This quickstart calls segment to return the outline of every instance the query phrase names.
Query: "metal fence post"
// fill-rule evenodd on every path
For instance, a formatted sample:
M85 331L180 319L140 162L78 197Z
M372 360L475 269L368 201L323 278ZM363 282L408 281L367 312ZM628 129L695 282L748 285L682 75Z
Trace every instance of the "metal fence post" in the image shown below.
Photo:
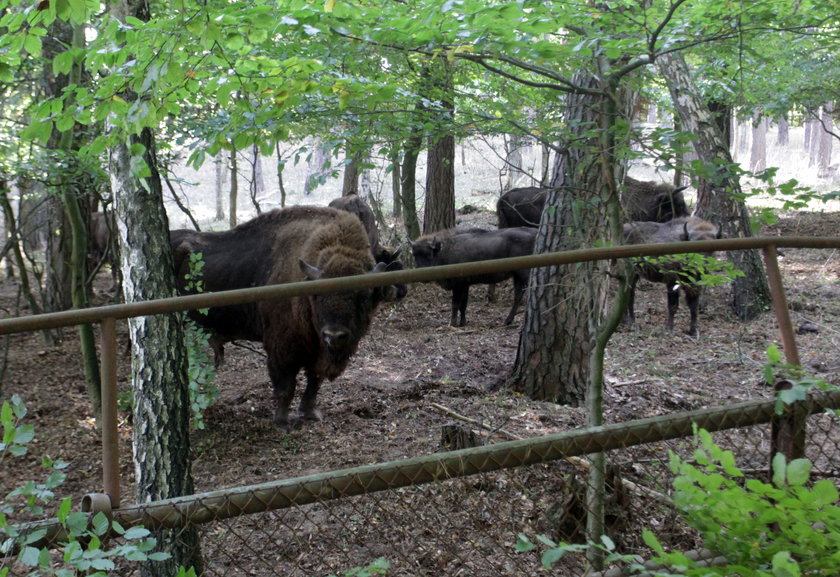
M793 367L800 367L800 360L777 257L776 245L767 245L763 250L765 263L775 316L779 326L786 362ZM772 464L773 456L780 452L789 460L801 458L805 455L805 441L807 421L806 412L801 403L797 402L785 408L783 413L774 417L771 423L771 450L770 459ZM789 389L794 385L789 380L783 380L775 385L777 394L782 390Z
M110 497L111 507L115 509L120 507L119 446L117 415L117 361L116 320L112 317L106 317L101 320L101 413L102 421L101 425L103 457L103 480L104 492Z

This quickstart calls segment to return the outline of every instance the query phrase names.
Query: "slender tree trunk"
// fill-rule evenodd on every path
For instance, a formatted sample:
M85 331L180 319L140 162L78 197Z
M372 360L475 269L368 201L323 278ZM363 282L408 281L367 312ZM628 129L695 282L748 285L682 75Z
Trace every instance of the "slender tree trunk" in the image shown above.
M324 174L327 161L327 156L324 143L320 139L316 139L312 146L314 149L310 162L308 165L309 169L305 180L304 195L308 195L312 192L319 186L321 178Z
M353 194L358 194L358 183L360 172L361 158L355 154L349 157L344 169L342 187L342 196Z
M193 492L189 430L190 418L187 359L180 315L161 314L130 318L128 322L132 354L133 421L132 425L136 499L138 503L187 495ZM125 302L129 303L174 296L176 292L169 241L169 226L164 204L152 130L145 127L139 136L123 136L110 151L110 172L119 240ZM179 567L194 568L200 576L203 572L197 529L192 525L181 529L156 531L157 549L171 554L168 560L146 562L139 572L144 577L171 577L177 574ZM146 22L149 18L148 5L144 0L118 0L110 5L111 13L123 23L130 16ZM132 167L140 158L132 158L130 151L140 149L150 172L143 182L134 176ZM125 100L133 100L134 94L124 94Z
M421 235L420 227L417 216L416 197L416 171L418 158L422 147L422 125L417 125L412 128L412 133L406 142L402 168L401 196L404 225L408 238L415 239Z
M778 119L778 125L776 145L779 147L788 147L790 139L789 132L789 124L786 118L782 117Z
M402 174L398 148L395 147L391 153L390 160L392 168L391 180L392 196L392 216L397 219L402 218L402 207L401 190Z
M285 208L286 200L286 193L283 176L285 167L285 160L281 152L279 142L275 144L275 149L277 161L276 162L276 169L278 180L278 184L280 196L280 206Z
M820 150L822 127L819 121L822 115L822 108L813 113L815 119L808 122L811 126L808 148L809 156L809 167L817 164Z
M540 146L541 154L541 167L540 186L544 187L548 187L549 185L551 175L550 164L550 154L551 150L549 146L543 144Z
M818 176L824 178L830 176L831 156L833 140L835 138L832 134L834 130L833 119L832 115L833 111L833 104L830 102L824 105L822 111L819 135L820 135L820 140L818 158L817 164L818 168Z
M673 53L660 56L657 62L669 86L672 98L685 130L695 136L693 143L696 152L713 176L702 181L698 189L698 201L695 214L719 224L724 235L730 238L751 237L749 217L745 204L741 199L740 183L727 168L733 163L729 149L708 108L700 98L686 63L681 55ZM727 256L736 268L744 272L744 276L736 278L733 284L733 309L740 318L749 320L768 308L770 295L766 277L759 253L755 251L731 251Z
M523 159L522 150L527 144L527 140L522 136L510 134L506 136L505 140L506 156L506 168L508 172L507 180L504 186L505 191L523 185L524 178L529 178L523 167Z
M237 151L234 148L230 153L230 179L229 202L229 228L234 228L237 224L238 183Z
M766 159L766 148L767 122L766 118L760 116L760 112L756 112L753 122L752 131L752 137L750 161L750 170L753 172L759 172L767 168Z
M224 194L224 185L226 172L225 167L225 163L222 154L217 154L214 160L215 172L215 220L219 221L224 219L224 208L223 204Z
M265 188L262 167L261 155L257 146L253 145L251 151L251 179L249 187L251 200L257 214L261 214L261 207L259 203L259 198L264 194Z

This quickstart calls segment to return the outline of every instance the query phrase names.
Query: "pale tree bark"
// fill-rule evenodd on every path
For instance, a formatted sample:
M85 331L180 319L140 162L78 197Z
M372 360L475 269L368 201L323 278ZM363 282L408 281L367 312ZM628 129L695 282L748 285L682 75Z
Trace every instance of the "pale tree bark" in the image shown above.
M232 149L229 156L230 160L229 166L230 176L229 203L229 228L234 228L237 224L238 185L238 174L237 153L236 149Z
M695 214L719 225L725 238L738 238L751 236L749 217L745 203L741 199L741 190L738 178L727 168L733 164L732 157L715 119L701 98L684 58L676 52L659 56L656 61L668 84L674 104L685 130L694 135L693 146L699 158L708 168L711 178L703 179L698 189L698 200ZM733 283L733 309L741 319L752 319L769 307L770 295L766 277L759 253L755 251L733 251L726 254L734 266L743 272L744 276L736 278Z
M308 173L305 180L304 191L304 195L308 195L318 187L321 179L325 172L328 158L324 143L320 139L316 139L312 146L313 150L310 161L308 164Z
M348 153L349 157L344 169L342 185L342 196L359 193L359 179L361 172L361 166L363 159L363 155L359 153Z
M548 187L551 178L550 161L550 156L551 148L545 144L540 145L541 157L541 172L539 185L543 187Z
M812 112L813 119L808 122L811 126L808 142L807 149L809 153L809 166L813 166L817 164L820 150L822 128L819 120L822 115L822 106L816 111Z
M250 197L255 210L258 215L262 213L261 207L259 203L259 199L264 193L265 188L262 167L261 155L257 146L253 145L251 149L250 159L251 175L249 186Z
M767 119L761 116L757 111L753 118L750 157L750 170L753 172L758 172L767 169L766 156L767 124Z
M527 139L520 135L508 134L505 138L507 179L503 188L506 191L519 186L524 186L526 179L530 178L523 167L523 149L528 146ZM526 185L532 185L528 181Z
M789 132L789 124L786 118L782 117L778 119L777 128L777 134L776 145L780 147L788 147L790 139Z
M136 501L140 503L191 494L193 490L191 467L189 429L190 417L186 354L181 323L177 315L151 315L129 319L129 332L132 349L133 431L133 453L135 468ZM145 187L131 175L131 157L127 143L120 143L111 150L110 170L119 237L125 302L129 303L176 296L173 268L169 246L168 224L159 177L155 168ZM157 532L158 548L173 555L169 561L147 563L144 575L159 577L175 575L179 566L201 568L197 533L194 527L183 530ZM146 161L154 168L154 143L150 130L145 129L142 137L131 139L146 146Z
M130 318L128 323L132 354L131 380L133 395L133 416L132 425L136 502L141 503L191 494L193 490L189 436L190 410L186 353L180 316L162 314ZM155 155L154 137L150 128L144 128L140 135L123 137L110 151L110 173L119 241L125 303L130 303L174 296L176 292L169 241L169 225L163 202L162 186ZM169 560L144 562L140 571L142 577L170 577L177 574L179 567L193 567L199 575L203 572L197 529L192 525L181 529L156 531L157 549L171 554ZM123 22L129 15L144 21L149 19L148 4L141 0L121 0L110 5L111 13ZM133 175L131 149L143 148L143 159L151 174L142 181ZM135 95L123 94L127 101Z
M224 220L224 208L223 204L224 196L224 187L226 171L225 168L225 163L222 154L217 154L214 160L215 176L215 220Z
M820 140L817 164L819 177L828 177L830 173L832 145L835 137L832 133L834 130L832 114L833 112L833 104L829 102L823 106L822 110L820 126Z
M417 184L416 171L418 158L422 148L423 136L422 123L418 116L418 122L412 128L404 147L404 153L401 174L401 202L404 226L409 239L416 239L421 234L416 203L416 188ZM423 108L422 102L417 104L417 111L422 112Z

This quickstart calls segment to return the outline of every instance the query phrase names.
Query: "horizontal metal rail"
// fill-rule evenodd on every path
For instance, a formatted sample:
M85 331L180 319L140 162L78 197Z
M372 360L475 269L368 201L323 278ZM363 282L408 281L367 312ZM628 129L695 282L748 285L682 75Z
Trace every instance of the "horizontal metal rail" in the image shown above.
M527 256L380 273L206 293L139 302L5 319L0 320L0 335L98 322L105 318L123 319L136 316L170 313L214 306L235 305L258 301L354 290L400 283L425 282L487 273L609 259L701 252L759 249L766 247L840 249L840 237L752 237L750 238L615 246L536 254Z
M690 436L695 425L711 432L768 423L775 415L775 400L746 402L655 417L466 449L352 468L247 486L208 492L129 506L113 510L108 510L108 499L87 496L88 502L95 501L103 508L87 507L88 513L102 512L125 528L140 525L152 530L182 527L188 523L197 525L233 517L440 481L486 472L554 461L567 458ZM28 546L39 547L60 542L66 538L63 526L53 519L19 526L22 532L44 531L44 537ZM803 405L809 414L840 408L840 391L813 395Z

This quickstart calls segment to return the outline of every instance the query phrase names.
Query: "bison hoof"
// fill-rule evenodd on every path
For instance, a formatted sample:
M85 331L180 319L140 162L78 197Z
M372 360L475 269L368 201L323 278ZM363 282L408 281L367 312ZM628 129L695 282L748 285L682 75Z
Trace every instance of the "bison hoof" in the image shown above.
M319 410L315 409L311 409L307 410L303 410L302 415L302 420L315 421L319 421L323 420L322 414Z

